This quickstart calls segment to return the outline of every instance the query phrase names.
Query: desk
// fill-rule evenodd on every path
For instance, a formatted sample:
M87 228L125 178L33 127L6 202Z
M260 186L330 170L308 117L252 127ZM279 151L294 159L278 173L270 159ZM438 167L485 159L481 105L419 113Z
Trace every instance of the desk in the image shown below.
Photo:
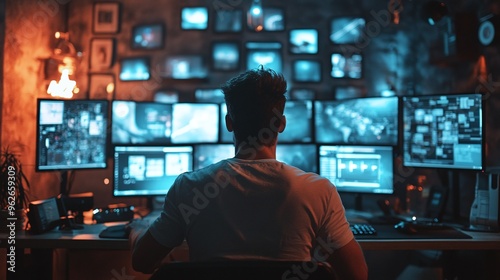
M45 263L41 263L39 268L45 270L40 274L46 274L49 280L52 273L51 262L52 250L59 248L71 250L72 249L101 250L129 250L129 243L127 239L103 239L98 237L99 233L105 228L106 224L96 224L94 225L85 225L84 229L70 232L60 231L56 229L46 233L38 235L31 235L21 231L16 233L16 249L31 248L32 252L45 259ZM471 239L415 239L410 237L406 239L367 239L357 238L363 250L381 250L385 251L392 250L494 250L500 251L500 233L495 233L464 231L464 233L471 236ZM8 248L7 239L8 235L5 233L0 233L0 247Z

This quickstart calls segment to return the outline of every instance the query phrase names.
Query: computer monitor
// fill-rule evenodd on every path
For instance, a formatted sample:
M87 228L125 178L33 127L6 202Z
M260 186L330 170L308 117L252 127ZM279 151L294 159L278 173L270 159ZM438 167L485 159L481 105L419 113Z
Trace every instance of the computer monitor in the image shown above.
M286 125L285 129L282 133L278 134L278 143L305 143L312 142L313 138L313 104L311 100L290 100L285 103L284 113L286 120Z
M228 158L233 158L235 154L235 148L233 144L199 144L194 146L194 170L198 170L207 166Z
M331 54L331 68L330 75L332 78L343 79L361 79L363 75L363 54L359 53L341 52L335 52Z
M229 71L239 70L240 60L240 48L238 42L224 41L212 42L212 51L211 55L212 63L212 67L214 70Z
M142 24L136 25L132 28L131 45L132 49L161 49L164 44L164 25L161 23L154 23L150 24Z
M329 145L319 145L319 174L330 180L336 187L339 192L343 192L360 194L364 193L375 194L393 194L393 146L364 146L342 145L337 146Z
M208 25L208 7L181 7L181 30L203 30L207 29Z
M171 141L176 144L183 143L217 143L219 136L219 104L215 103L178 103L173 104L172 119L173 117L172 128Z
M119 79L122 81L140 81L149 80L150 76L150 63L149 58L145 57L133 57L125 58L121 59L120 68Z
M207 64L204 57L201 55L172 55L167 57L159 64L158 69L158 73L160 77L165 78L177 80L202 79L207 78L208 74Z
M233 143L233 132L229 132L226 127L225 117L227 113L227 107L225 102L220 104L220 141L223 143Z
M280 42L246 42L246 50L247 54L246 61L246 69L249 70L256 69L262 64L265 68L269 68L279 73L282 72L283 59L282 56L282 46Z
M318 29L293 29L289 31L289 48L291 53L296 54L316 54L318 51Z
M314 144L278 144L276 151L276 159L285 163L296 167L304 171L318 173L317 162L318 158L317 154L317 146Z
M483 127L484 120L483 115L483 95L473 93L471 94L454 94L421 96L403 97L403 165L415 167L478 170L483 170L484 140L485 133L489 133Z
M193 170L193 150L192 146L133 146L114 146L114 164L113 175L114 179L113 186L113 195L118 197L127 196L155 196L166 195L168 191L179 174Z
M353 16L347 16L343 17L336 17L331 20L330 25L330 41L335 44L354 44L362 41L364 35L366 22L364 18Z
M111 140L112 144L124 145L131 144L163 144L171 142L172 126L172 105L170 104L155 102L143 102L119 100L112 101L112 127Z
M198 88L196 89L195 90L195 98L196 102L213 103L224 103L224 95L221 89L219 88Z
M100 169L108 167L106 159L108 140L107 134L108 120L108 101L104 100L68 100L38 99L37 104L37 129L36 162L35 166L37 171L75 170L78 169Z
M370 97L366 98L362 98L333 101L327 100L316 100L314 104L315 116L315 130L316 142L327 144L386 145L396 146L398 142L398 97Z

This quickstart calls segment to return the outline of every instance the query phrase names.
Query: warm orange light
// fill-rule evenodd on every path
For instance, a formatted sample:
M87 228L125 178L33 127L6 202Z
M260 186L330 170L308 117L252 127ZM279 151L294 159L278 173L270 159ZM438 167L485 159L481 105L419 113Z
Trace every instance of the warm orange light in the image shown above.
M76 81L70 80L69 77L69 70L67 69L63 69L60 80L58 81L53 80L51 81L47 90L47 93L50 94L55 97L70 98L74 97L73 96L73 92L76 88L77 93L79 91L76 87Z

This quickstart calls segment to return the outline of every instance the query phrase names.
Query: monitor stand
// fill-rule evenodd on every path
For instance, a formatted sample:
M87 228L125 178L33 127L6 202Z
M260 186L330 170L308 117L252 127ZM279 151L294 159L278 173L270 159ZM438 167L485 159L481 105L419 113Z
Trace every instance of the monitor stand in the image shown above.
M69 188L70 181L71 175L72 177L71 171L61 171L60 190L60 194L58 198L60 206L61 218L61 223L59 229L60 230L70 231L74 229L83 229L84 227L75 223L75 217L68 215L68 210L66 209L65 200L69 193L70 187Z

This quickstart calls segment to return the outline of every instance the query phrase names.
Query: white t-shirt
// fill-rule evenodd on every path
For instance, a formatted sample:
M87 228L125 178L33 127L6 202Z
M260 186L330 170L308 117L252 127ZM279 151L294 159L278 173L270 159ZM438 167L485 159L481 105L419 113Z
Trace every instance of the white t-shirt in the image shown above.
M166 196L163 211L151 226L149 230L155 239L164 246L174 248L186 240L189 246L190 260L197 261L223 258L236 259L310 260L325 261L327 254L345 245L354 238L345 216L344 208L336 188L325 178L313 173L309 173L273 159L257 160L245 160L230 158L196 171L181 174L176 180Z

